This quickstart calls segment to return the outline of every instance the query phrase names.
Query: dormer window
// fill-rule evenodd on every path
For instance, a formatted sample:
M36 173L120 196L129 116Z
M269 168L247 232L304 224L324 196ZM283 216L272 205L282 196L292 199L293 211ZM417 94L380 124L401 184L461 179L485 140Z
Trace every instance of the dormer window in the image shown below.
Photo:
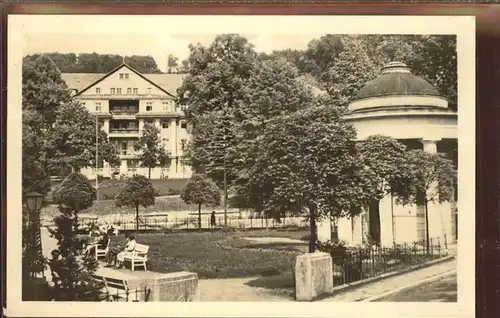
M100 92L100 88L96 88L96 94L100 94L101 90Z

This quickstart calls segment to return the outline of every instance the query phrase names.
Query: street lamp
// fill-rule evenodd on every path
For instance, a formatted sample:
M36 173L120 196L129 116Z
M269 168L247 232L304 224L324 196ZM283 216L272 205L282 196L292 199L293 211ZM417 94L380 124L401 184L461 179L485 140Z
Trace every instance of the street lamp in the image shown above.
M41 259L43 259L40 230L39 214L42 207L44 197L42 194L35 192L31 192L26 195L25 200L26 207L28 214L28 223L26 228L28 237L27 246L26 247L28 251L27 255L29 255L28 264L29 268L28 269L29 273L25 273L32 277L33 277L41 271L43 274L43 269L40 268L41 264Z
M26 206L29 213L29 216L34 216L41 210L44 198L42 194L35 192L31 192L26 195Z

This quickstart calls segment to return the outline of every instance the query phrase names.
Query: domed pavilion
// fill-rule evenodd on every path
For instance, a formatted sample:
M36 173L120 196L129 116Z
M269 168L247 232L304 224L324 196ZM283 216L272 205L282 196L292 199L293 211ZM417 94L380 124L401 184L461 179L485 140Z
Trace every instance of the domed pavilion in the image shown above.
M406 64L399 62L391 62L382 68L381 74L361 88L348 106L348 113L343 118L355 127L358 140L363 140L372 135L384 135L394 138L403 143L410 149L421 149L430 153L445 153L455 158L457 151L457 113L449 109L447 100L426 80L413 74ZM397 243L407 243L425 239L425 217L423 203L412 206L399 206L392 197L385 197L378 206L371 207L361 215L351 219L342 219L337 222L335 231L341 240L345 240L353 244L361 244L368 235L386 247ZM453 200L442 204L428 203L429 238L439 238L442 246L445 238L449 244L457 239L457 225L456 204L457 198L456 190ZM370 216L375 217L377 214L380 218L380 229L370 221ZM318 229L319 239L321 239L321 229Z

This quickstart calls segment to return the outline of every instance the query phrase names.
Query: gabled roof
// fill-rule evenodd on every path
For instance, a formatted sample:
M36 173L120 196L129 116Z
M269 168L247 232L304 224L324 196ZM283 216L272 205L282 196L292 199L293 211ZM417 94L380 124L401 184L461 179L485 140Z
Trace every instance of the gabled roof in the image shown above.
M172 97L176 97L176 90L182 83L182 74L143 74L134 69L125 63L120 65L106 74L88 73L65 73L61 74L67 85L71 89L77 89L76 97L98 83L102 81L124 67L128 68L130 70L146 81ZM169 75L170 79L166 80L164 75Z

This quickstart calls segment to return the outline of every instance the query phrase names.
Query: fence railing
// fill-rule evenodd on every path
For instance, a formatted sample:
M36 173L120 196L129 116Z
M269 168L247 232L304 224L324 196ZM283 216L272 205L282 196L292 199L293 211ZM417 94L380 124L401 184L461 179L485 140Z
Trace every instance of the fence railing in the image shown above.
M104 297L105 295L105 300L112 302L122 301L129 302L149 302L150 298L151 290L145 287L141 289L127 290L120 290L116 289L116 290L112 292L106 291Z
M302 217L286 217L278 221L274 219L258 218L239 218L231 217L227 219L227 226L231 228L250 229L279 228L292 227L305 228L308 226L308 222ZM173 230L190 229L199 229L199 221L197 217L179 218L157 217L156 218L149 217L145 218L140 218L138 229L141 230L154 230L169 229ZM216 229L225 227L224 217L217 217L215 224L212 224L210 219L205 218L201 220L201 229ZM135 220L114 221L115 226L122 230L133 230L137 229Z
M425 240L415 242L396 245L393 247L353 248L347 250L345 254L340 256L333 256L333 265L334 281L335 285L347 284L366 279L379 276L392 271L407 269L411 267L443 256L447 254L446 248L442 248L447 242L441 242L441 238L434 238L429 240L428 246Z

